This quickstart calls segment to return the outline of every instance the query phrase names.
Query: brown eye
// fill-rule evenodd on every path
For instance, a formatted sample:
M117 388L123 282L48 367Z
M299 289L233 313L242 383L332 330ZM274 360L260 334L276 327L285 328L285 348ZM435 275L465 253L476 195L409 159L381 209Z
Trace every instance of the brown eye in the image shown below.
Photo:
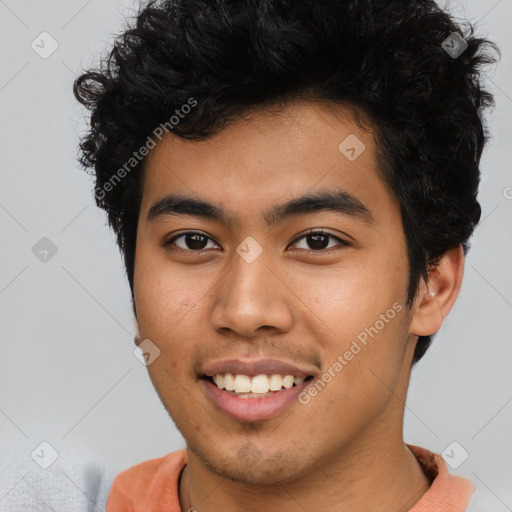
M188 233L183 233L172 238L164 245L169 246L175 244L179 248L187 252L194 252L203 251L206 247L208 241L213 239L201 233L197 232L186 232ZM176 241L182 239L184 239L179 243L175 243Z
M329 248L329 241L332 240L339 242L334 246L338 245L342 247L350 245L348 243L338 237L323 231L314 231L306 234L301 237L292 243L295 245L301 240L305 240L308 247L304 249L310 249L314 251L325 251L325 249Z

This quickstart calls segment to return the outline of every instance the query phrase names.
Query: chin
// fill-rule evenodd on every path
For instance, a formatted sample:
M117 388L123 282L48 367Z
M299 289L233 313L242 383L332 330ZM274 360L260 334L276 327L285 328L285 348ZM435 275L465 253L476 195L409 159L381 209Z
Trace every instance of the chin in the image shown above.
M232 447L231 453L226 453L229 449L226 445L222 446L224 451L220 452L204 451L188 444L190 448L209 470L221 477L239 483L260 486L274 486L298 480L306 475L307 469L302 467L303 461L297 460L297 451L291 446L289 451L277 450L263 453L249 440L236 447Z

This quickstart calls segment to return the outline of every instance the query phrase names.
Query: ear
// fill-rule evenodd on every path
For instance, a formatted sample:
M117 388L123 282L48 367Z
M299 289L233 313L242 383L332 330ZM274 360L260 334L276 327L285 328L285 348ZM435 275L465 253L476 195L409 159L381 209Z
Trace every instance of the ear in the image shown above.
M136 332L134 339L135 344L138 346L142 340L141 340L139 327L138 323L138 319L135 302L133 298L132 299L132 310L133 316L132 318L135 332Z
M412 307L412 317L408 333L419 336L428 336L437 332L451 309L460 291L464 269L464 254L461 244L459 246L446 252L435 267L429 271L427 281L421 280L416 298Z

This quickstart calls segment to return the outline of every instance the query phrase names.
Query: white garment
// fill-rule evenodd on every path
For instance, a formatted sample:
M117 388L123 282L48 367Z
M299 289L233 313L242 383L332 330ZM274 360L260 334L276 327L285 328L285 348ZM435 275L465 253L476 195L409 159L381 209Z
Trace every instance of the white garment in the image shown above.
M41 457L31 456L37 445L27 442L14 448L3 447L0 451L0 512L104 512L109 490L115 475L107 472L103 466L95 462L95 457L77 449L59 454L55 461L46 469L35 462L34 458L41 460L44 450L40 449L37 453Z

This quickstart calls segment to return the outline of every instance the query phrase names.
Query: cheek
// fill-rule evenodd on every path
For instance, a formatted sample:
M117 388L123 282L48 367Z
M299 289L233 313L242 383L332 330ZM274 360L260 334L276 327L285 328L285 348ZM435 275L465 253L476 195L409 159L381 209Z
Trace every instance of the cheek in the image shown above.
M310 287L312 292L309 304L321 321L318 326L327 325L329 329L323 341L327 366L333 365L340 355L343 359L343 374L348 378L361 379L361 369L367 372L369 368L385 368L384 373L390 377L400 367L407 337L407 322L405 305L408 271L404 255L398 251L392 256L384 251L374 251L370 254L356 258L352 265L347 265L322 280L307 280L316 284Z
M380 316L393 306L396 301L404 306L407 278L406 271L393 259L373 258L369 257L362 261L342 267L337 270L331 271L324 276L301 274L307 285L304 290L304 294L321 319L328 325L333 326L333 331L341 335L356 335L358 331L374 324Z
M177 279L165 279L162 275L155 279L147 278L138 288L136 292L136 301L139 320L139 327L144 336L167 341L174 334L187 328L189 317L193 316L191 312L195 303L199 300L195 291L186 283L186 290Z
M187 278L176 266L172 267L153 255L152 261L140 258L136 267L134 288L141 336L150 340L160 349L160 356L147 368L151 379L155 388L165 404L172 409L178 403L182 403L187 396L174 391L187 386L193 377L190 362L202 336L198 334L198 312L204 292Z
M191 282L186 273L176 265L171 266L161 254L140 248L137 254L134 276L134 291L139 323L141 334L151 339L167 339L175 331L174 327L178 325L181 330L186 323L187 318L203 294L195 281Z
M347 423L370 421L371 417L382 412L392 398L402 368L407 339L406 318L406 309L401 296L391 287L375 282L370 286L362 287L365 282L364 277L354 278L345 282L343 290L333 286L325 295L335 294L340 300L320 302L317 306L318 313L330 328L328 338L324 338L324 369L323 380L329 380L328 391L322 396L326 407L335 417L345 417L348 410L352 411L351 417L344 419Z

